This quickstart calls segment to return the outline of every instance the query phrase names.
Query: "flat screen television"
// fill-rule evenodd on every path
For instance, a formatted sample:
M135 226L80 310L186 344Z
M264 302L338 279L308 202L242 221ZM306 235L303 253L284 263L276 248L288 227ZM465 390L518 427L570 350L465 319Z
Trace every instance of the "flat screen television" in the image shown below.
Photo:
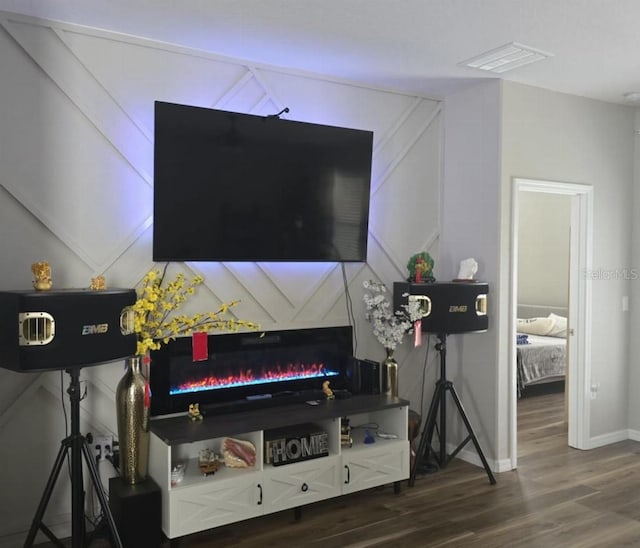
M287 120L274 116L260 116L156 101L155 109L153 257L154 261L281 261L366 262L373 133L369 131Z

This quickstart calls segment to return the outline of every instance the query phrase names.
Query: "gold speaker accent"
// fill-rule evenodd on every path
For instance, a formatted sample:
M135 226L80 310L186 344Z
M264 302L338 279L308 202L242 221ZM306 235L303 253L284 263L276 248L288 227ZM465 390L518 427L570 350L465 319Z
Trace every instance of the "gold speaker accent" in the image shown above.
M486 316L487 312L487 294L481 294L476 297L475 307L477 316Z
M19 346L42 345L48 344L54 339L55 333L55 322L53 317L49 314L45 312L27 312L25 313L19 313Z
M120 319L120 328L122 335L129 335L134 333L134 326L135 318L133 309L131 307L127 307L121 312Z
M52 288L51 267L47 261L41 261L32 264L31 269L34 276L33 286L38 291L47 291Z
M428 317L431 313L431 300L428 296L424 295L409 295L407 299L411 302L420 302L420 308L422 311L422 317Z

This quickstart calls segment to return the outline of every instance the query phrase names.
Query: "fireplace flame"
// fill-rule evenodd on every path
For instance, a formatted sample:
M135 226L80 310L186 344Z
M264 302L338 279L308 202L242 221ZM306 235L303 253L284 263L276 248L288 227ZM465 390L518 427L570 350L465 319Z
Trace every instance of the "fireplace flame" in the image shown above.
M257 372L250 368L236 373L225 373L218 375L208 373L202 378L190 380L171 388L170 393L172 395L227 388L238 387L304 379L321 378L339 376L339 372L328 369L322 363L304 364L295 363L284 366L279 366Z

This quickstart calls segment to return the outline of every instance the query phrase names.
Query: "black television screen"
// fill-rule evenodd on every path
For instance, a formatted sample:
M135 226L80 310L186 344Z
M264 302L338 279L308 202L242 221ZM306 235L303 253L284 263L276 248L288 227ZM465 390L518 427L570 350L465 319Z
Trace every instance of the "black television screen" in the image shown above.
M321 261L366 262L373 132L287 120L274 116L259 116L163 102L155 102L153 260L158 261Z

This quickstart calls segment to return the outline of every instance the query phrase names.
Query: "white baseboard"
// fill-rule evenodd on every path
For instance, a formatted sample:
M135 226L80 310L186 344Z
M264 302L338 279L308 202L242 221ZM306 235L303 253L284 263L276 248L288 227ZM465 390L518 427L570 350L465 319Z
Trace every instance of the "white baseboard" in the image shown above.
M588 440L587 445L584 449L592 449L615 443L629 439L634 439L631 435L631 430L626 429L615 432L593 437ZM640 432L635 432L639 436L636 440L640 440Z
M640 430L626 429L598 436L593 437L588 440L585 450L593 449L627 440L640 441ZM482 462L474 447L470 444L464 448L455 457L474 465L483 468ZM487 458L488 465L494 473L499 473L513 470L511 459L491 460ZM448 452L452 452L458 447L451 444L447 444Z
M456 455L456 457L464 461L484 469L483 463L471 442ZM490 469L495 473L507 472L512 470L511 461L510 459L502 459L497 461L487 458L486 453L484 454ZM457 446L451 444L447 444L447 448L450 453L456 450Z
M45 524L58 539L71 538L71 514L60 514L55 517L56 523L51 523L51 518L47 517ZM13 532L0 535L0 548L19 548L23 546L30 530L31 522L26 526L25 531ZM34 545L47 542L50 539L39 530L35 538Z
M506 472L514 470L511 459L502 459L497 461L493 461L494 463L492 469L497 473ZM490 465L491 467L491 462Z
M640 441L640 431L633 429L629 429L628 432L628 439L632 440L633 441Z

